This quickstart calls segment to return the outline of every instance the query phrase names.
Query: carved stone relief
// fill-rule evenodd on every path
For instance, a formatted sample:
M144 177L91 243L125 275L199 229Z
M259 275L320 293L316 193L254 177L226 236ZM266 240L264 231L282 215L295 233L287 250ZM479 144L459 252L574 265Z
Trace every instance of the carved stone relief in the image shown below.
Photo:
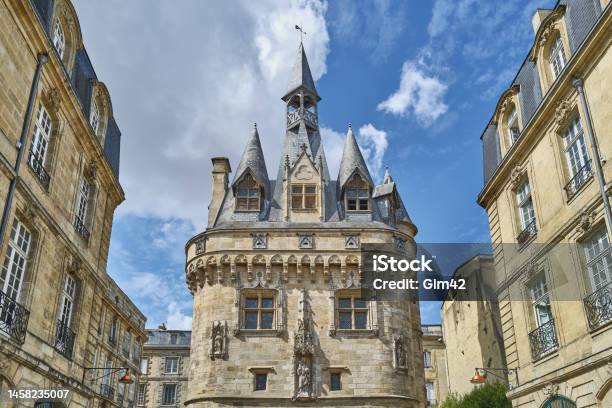
M228 341L227 328L227 321L217 320L219 321L213 321L212 326L210 344L210 350L209 355L212 360L219 358L223 359L227 358L227 353L228 349L227 345Z

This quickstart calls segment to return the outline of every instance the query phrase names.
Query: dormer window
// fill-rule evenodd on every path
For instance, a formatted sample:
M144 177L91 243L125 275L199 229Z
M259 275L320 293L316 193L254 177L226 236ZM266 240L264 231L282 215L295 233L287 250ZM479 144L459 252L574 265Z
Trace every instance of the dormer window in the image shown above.
M347 184L346 193L346 205L347 211L369 211L369 185L360 175L356 174Z
M261 189L250 174L247 174L240 183L237 184L236 189L236 210L241 211L260 211L260 201Z
M59 20L56 20L54 25L52 42L60 58L63 59L66 45L64 31L61 24Z
M291 189L291 203L293 209L302 209L300 210L316 209L317 205L316 206L317 190L316 185L308 184L292 184Z
M520 133L518 122L518 117L516 108L512 107L510 114L508 115L507 126L507 134L510 146L514 144L518 138Z
M550 49L549 60L554 80L558 77L565 66L566 62L566 59L562 41L560 35L557 35L556 39Z

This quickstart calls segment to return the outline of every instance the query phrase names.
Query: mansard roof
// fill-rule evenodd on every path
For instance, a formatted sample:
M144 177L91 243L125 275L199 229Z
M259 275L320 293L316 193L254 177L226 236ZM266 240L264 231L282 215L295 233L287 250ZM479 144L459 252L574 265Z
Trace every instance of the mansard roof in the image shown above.
M255 181L264 187L267 196L269 193L269 180L265 161L256 123L254 124L253 129L237 169L232 183L232 187L239 181L242 179L246 172L250 172Z
M349 179L357 172L366 179L370 186L374 186L364 159L353 133L350 123L349 126L339 170L338 181L339 193L343 190L344 186Z
M316 97L317 101L321 99L317 92L304 49L303 44L300 43L295 64L293 68L287 92L285 96L282 99L286 101L294 92L301 88L310 92Z

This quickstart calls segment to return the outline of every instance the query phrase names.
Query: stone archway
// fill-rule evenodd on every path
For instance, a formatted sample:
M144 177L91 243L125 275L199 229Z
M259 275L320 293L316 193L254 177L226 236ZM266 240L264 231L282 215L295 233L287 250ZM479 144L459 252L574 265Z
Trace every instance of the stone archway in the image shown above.
M549 398L542 406L542 408L575 408L577 407L575 403L569 399L565 397L561 396L556 396Z

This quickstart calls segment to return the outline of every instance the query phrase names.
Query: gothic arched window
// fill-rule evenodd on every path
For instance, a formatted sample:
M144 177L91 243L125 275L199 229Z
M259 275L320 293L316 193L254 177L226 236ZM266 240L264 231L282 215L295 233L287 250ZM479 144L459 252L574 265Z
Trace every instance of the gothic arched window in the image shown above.
M260 211L260 200L261 190L259 186L250 174L248 174L236 185L236 210L241 211Z
M369 211L369 185L360 175L356 174L347 184L346 195L346 207L347 211Z

